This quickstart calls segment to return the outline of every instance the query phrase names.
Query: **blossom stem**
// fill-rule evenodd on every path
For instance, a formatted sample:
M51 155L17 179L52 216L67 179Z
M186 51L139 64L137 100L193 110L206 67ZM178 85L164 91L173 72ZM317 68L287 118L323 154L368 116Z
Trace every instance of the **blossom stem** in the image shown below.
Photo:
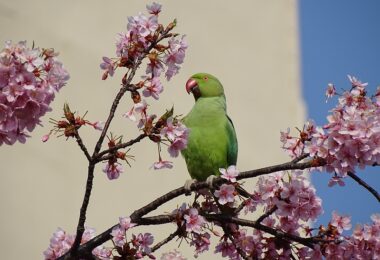
M166 238L161 241L151 248L151 251L154 252L172 240L182 232L180 231L182 230L178 229L173 233L171 234Z
M300 243L310 248L313 248L313 244L315 243L312 238L305 238L294 235L278 230L272 228L261 224L256 222L257 221L252 221L224 215L220 214L208 214L203 216L210 221L218 221L230 223L234 223L243 226L248 226L263 231L272 235L279 239L283 239L288 241L292 241Z
M131 146L136 143L139 142L147 136L144 132L143 134L141 134L137 137L135 139L131 139L131 140L125 143L116 144L116 145L112 147L97 154L96 159L97 162L104 161L109 159L113 156L112 153L120 149L125 148ZM109 155L106 155L107 154ZM105 155L107 156L104 156Z
M380 196L378 192L372 187L365 182L365 181L360 178L355 174L352 172L348 172L347 175L351 177L354 180L360 185L364 187L366 189L376 198L379 203L380 201Z
M91 161L92 160L90 155L79 134L76 130L74 135L77 142L79 146L85 155L88 161Z
M264 214L259 217L256 221L257 223L261 223L264 219L268 217L272 214L278 209L276 205L274 205L271 209Z

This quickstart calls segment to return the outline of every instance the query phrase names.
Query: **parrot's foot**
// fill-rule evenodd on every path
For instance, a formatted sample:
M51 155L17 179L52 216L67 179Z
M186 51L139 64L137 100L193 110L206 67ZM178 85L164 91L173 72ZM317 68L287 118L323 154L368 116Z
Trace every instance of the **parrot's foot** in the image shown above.
M197 181L194 179L189 179L188 181L187 179L184 185L184 189L186 190L186 195L192 194L191 193L191 185L195 183Z
M211 189L214 187L214 182L216 178L217 180L217 176L213 175L210 175L206 180L206 182Z

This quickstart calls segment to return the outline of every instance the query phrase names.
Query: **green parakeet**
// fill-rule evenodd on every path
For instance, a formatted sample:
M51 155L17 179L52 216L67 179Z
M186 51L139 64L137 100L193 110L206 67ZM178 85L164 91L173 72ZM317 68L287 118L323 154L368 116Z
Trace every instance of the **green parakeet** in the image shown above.
M186 89L189 94L192 93L195 99L195 103L191 111L183 118L183 122L190 130L186 149L182 150L182 154L186 160L187 168L192 178L202 182L212 175L216 176L220 175L219 168L226 168L231 165L236 165L238 152L238 144L234 127L232 122L226 112L226 100L223 87L219 80L212 75L205 73L199 73L192 76L186 83Z

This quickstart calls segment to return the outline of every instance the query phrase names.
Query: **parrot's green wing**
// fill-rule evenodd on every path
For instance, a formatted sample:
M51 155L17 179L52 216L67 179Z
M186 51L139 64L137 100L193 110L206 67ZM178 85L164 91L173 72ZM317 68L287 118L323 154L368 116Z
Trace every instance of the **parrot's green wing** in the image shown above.
M228 166L232 165L236 165L237 161L238 151L238 144L236 134L233 123L230 117L227 114L228 122L227 127L228 141L229 139L227 150L227 160Z

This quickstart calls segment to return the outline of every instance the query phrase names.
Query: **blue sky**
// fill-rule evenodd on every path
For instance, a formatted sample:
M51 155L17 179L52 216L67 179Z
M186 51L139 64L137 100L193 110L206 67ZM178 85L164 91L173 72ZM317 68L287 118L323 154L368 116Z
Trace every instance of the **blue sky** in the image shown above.
M347 74L355 76L364 82L369 82L369 92L375 90L380 83L380 1L370 0L363 1L345 0L321 0L317 1L309 0L299 0L299 16L301 48L301 68L303 95L307 103L308 117L314 119L317 125L325 124L327 112L334 104L335 99L326 104L324 94L328 83L334 83L337 89L349 89L351 85L347 78ZM347 177L345 187L328 187L329 174L323 173L314 173L312 179L319 195L322 199L325 212L316 225L327 224L331 217L331 213L335 208L338 212L352 215L352 224L370 222L370 215L380 211L380 205L370 193ZM375 167L364 171L358 170L358 175L378 191L380 191L380 167Z

